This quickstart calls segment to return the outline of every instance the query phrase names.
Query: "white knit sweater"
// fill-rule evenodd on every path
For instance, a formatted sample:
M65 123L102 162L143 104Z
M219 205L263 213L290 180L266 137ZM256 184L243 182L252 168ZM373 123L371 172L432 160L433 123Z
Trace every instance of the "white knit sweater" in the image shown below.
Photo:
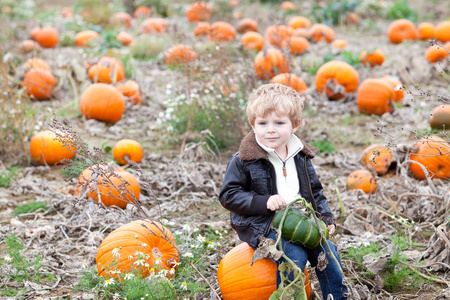
M285 161L283 161L273 148L266 147L256 139L258 143L268 154L269 161L271 162L274 167L276 174L276 182L278 194L285 200L287 204L293 201L301 196L299 193L299 181L297 172L294 160L294 156L303 149L304 145L303 144L298 137L292 134L287 144L287 148L288 152L287 157ZM283 168L285 168L285 172L283 175Z

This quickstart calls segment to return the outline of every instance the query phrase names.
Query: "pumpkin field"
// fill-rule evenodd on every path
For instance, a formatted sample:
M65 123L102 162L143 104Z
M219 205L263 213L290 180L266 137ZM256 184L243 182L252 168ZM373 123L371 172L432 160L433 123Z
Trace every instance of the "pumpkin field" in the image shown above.
M349 299L450 299L450 2L433 0L306 0L292 1L270 0L0 0L0 299L256 299L323 299L314 266L307 266L297 283L276 292L276 264L263 256L265 245L256 252L240 241L230 225L230 214L218 200L229 157L238 151L241 139L252 130L245 112L249 94L265 83L288 85L302 95L304 106L302 123L296 134L305 142L320 149L313 162L338 228L329 239L337 245ZM320 245L325 231L311 214L311 225L317 236L311 245ZM309 210L309 205L300 201L294 205Z

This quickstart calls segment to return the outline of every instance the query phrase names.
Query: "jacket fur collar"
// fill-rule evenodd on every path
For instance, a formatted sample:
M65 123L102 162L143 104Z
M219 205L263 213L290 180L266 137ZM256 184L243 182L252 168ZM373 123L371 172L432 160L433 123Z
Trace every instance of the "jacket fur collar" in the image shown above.
M267 152L262 148L258 144L254 133L252 129L242 140L239 149L239 158L242 160L254 160L267 158L268 156ZM310 158L313 158L319 151L319 149L306 143L303 140L302 142L304 146L302 150L300 151Z

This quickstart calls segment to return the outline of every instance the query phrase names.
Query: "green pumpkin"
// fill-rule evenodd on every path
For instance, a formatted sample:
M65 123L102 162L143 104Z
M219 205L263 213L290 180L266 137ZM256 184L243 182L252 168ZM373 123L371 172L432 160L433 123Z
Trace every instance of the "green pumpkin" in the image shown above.
M314 249L320 246L321 242L321 236L314 219L313 215L297 208L290 208L285 219L283 227L281 230L282 237L286 240L309 249ZM273 221L273 226L276 230L278 228L282 219L285 210L280 210L275 213ZM323 221L318 219L321 228L324 232L326 238L328 239L329 235L327 226Z

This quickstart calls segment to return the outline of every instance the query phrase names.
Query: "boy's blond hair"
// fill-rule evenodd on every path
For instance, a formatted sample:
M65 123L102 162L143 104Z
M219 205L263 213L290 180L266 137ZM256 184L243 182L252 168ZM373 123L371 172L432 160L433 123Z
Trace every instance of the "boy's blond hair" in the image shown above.
M252 93L249 97L248 103L246 111L249 123L253 126L257 117L264 117L273 112L288 116L293 126L296 126L300 124L303 109L304 97L302 96L290 87L280 84L264 84Z

